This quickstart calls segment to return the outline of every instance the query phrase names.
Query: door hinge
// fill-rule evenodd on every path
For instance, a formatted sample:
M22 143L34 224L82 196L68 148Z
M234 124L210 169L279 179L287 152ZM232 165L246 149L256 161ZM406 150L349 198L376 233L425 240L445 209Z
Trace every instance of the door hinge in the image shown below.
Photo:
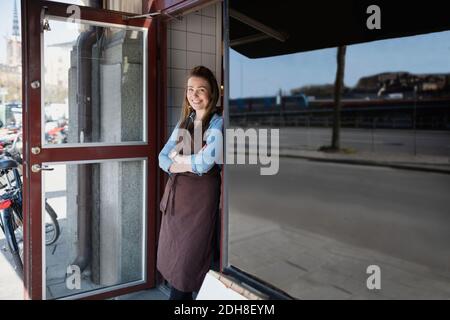
M47 31L51 31L51 30L48 18L46 18L47 10L48 12L48 8L47 6L43 6L41 12L41 32Z

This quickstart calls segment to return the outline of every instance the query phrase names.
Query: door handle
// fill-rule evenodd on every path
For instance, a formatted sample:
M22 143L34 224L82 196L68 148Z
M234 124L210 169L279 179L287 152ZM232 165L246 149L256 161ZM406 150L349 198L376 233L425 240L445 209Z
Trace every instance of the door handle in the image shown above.
M34 164L33 166L32 164L31 171L35 173L42 171L40 170L47 171L52 171L55 169L53 168L45 167L41 167L39 164Z

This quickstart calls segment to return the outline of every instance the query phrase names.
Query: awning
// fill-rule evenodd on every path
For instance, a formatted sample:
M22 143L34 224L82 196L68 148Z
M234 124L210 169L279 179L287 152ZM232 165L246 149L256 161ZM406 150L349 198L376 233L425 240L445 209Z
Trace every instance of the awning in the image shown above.
M450 30L450 12L447 8L447 1L440 0L416 1L395 0L385 1L350 0L328 1L294 1L280 0L276 1L260 0L256 1L246 0L229 0L230 28L230 45L233 49L250 58L259 58L345 45L367 42L377 40L415 35L446 30ZM371 14L367 13L367 8L371 5L378 5L381 13L381 29L368 30L366 23Z

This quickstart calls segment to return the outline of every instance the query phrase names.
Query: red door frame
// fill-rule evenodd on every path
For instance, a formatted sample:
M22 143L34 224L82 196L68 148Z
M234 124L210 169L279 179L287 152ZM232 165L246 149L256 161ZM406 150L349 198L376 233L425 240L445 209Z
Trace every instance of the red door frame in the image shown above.
M47 13L56 16L68 17L66 10L69 5L47 1L35 0L22 0L23 60L23 118L24 156L24 229L25 242L24 247L24 271L25 299L42 299L43 284L42 279L42 246L40 209L41 205L41 173L31 173L31 165L54 161L71 161L147 157L147 166L148 178L147 199L147 279L146 283L88 297L102 299L153 287L155 283L156 249L156 183L151 183L157 180L157 125L156 116L157 109L156 96L157 92L156 69L156 30L154 20L150 19L143 19L123 20L123 13L100 9L81 7L81 19L102 22L142 27L148 27L148 59L147 82L148 86L147 103L147 145L133 145L94 147L83 147L48 149L42 148L41 154L35 155L31 153L31 148L37 146L41 147L41 88L31 89L31 83L36 80L41 81L41 28L40 13L43 6L47 6Z

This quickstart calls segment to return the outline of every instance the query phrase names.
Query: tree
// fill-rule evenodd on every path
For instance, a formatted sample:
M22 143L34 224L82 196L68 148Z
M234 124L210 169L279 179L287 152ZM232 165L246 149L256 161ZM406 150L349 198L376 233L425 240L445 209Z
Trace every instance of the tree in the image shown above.
M340 151L340 141L341 111L341 103L343 87L344 78L345 60L346 50L346 46L339 46L337 52L337 67L335 83L334 90L334 102L333 127L332 136L331 151Z

